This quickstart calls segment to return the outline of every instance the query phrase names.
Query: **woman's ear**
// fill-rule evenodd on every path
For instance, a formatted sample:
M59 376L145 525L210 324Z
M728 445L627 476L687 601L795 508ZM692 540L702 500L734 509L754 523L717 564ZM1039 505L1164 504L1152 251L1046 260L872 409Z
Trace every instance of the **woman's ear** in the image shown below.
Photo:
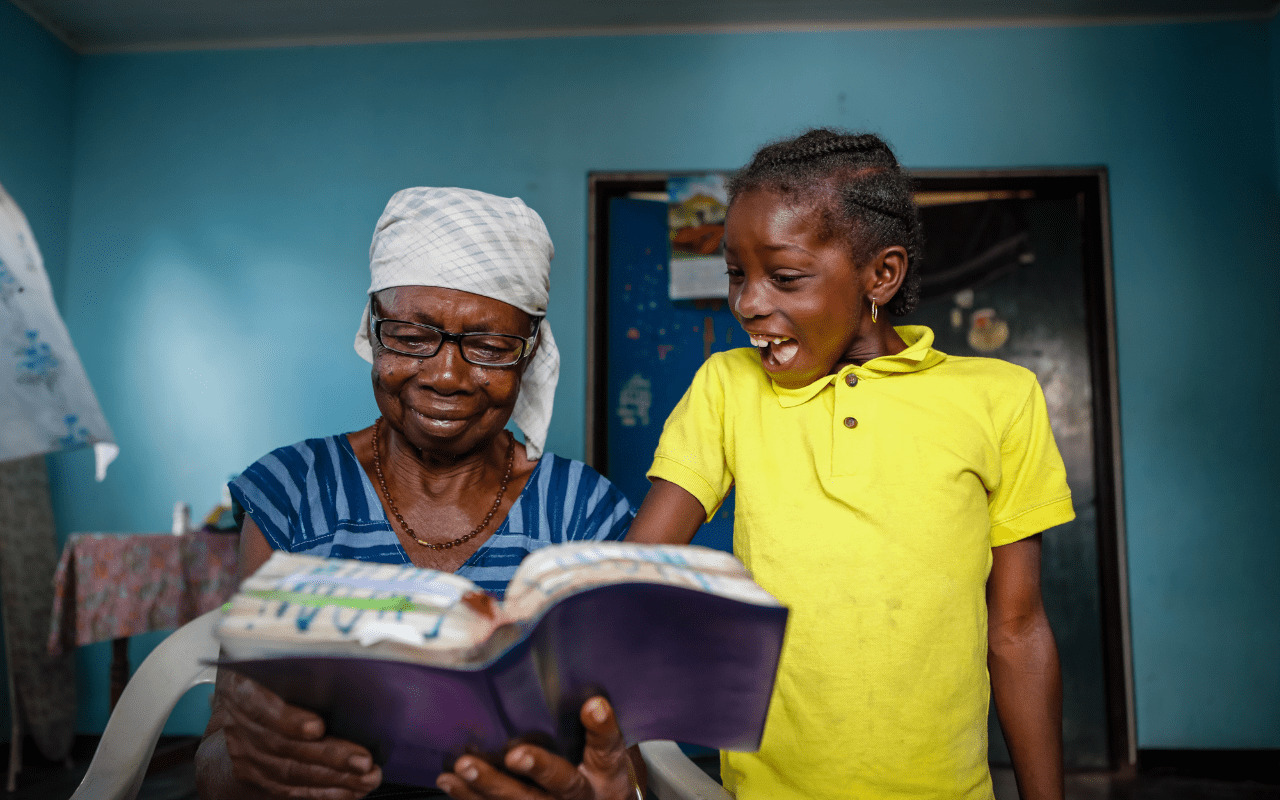
M883 250L872 259L872 285L866 296L881 306L889 302L897 293L907 274L909 261L908 253L904 247L895 245Z

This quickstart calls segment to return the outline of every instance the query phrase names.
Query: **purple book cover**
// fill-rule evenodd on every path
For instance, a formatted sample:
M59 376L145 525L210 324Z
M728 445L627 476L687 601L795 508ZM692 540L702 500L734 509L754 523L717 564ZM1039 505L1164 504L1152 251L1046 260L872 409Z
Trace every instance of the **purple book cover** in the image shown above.
M786 608L757 605L682 587L648 583L598 585L560 600L523 631L523 636L499 655L472 669L444 668L381 659L306 656L219 662L219 666L242 673L282 696L288 702L320 713L332 734L370 748L389 782L427 786L464 751L497 759L513 738L538 744L578 763L585 737L578 715L582 702L597 692L611 700L627 744L662 738L728 750L755 750L759 745L780 655L787 614Z

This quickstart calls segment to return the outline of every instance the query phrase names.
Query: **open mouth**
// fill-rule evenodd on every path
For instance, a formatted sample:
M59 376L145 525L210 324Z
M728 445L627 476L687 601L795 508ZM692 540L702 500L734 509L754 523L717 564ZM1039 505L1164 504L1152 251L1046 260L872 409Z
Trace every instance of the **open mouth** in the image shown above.
M797 341L788 337L772 336L749 334L751 344L759 349L763 362L776 366L782 367L789 363L798 353L799 345Z

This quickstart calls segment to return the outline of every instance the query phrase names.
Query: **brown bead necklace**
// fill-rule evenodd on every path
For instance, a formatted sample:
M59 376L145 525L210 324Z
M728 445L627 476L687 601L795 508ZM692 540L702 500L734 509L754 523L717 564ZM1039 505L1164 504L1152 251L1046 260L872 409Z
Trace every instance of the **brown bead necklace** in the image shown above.
M447 550L463 544L480 534L488 525L499 507L511 478L514 452L514 437L508 432L509 441L506 454L505 473L492 507L477 527L463 536L447 542L435 543L418 538L399 512L392 497L384 477L380 461L379 434L384 418L379 417L374 426L373 435L373 462L377 478L383 495L392 512L408 536L421 546L433 550Z

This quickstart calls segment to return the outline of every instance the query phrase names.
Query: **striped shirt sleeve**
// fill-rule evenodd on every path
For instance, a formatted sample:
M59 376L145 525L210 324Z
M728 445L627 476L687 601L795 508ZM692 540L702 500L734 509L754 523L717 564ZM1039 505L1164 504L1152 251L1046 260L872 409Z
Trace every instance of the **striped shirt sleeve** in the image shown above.
M309 502L306 482L307 456L311 451L302 443L275 449L248 467L228 485L232 495L258 527L273 549L289 551Z

